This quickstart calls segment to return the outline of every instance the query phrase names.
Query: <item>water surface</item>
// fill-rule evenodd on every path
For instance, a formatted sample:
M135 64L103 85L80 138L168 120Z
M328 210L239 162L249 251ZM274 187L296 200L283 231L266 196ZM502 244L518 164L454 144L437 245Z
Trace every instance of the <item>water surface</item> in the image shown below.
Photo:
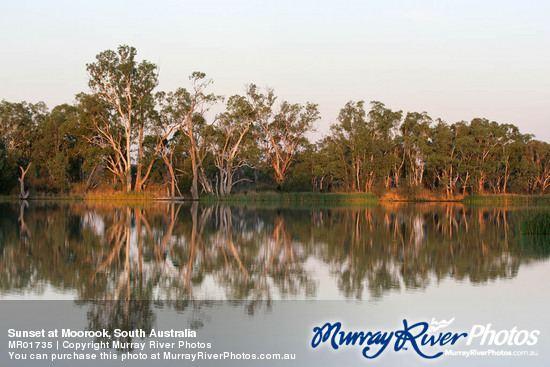
M380 301L394 293L413 293L446 284L466 284L468 288L496 286L505 288L519 273L537 265L549 269L547 247L537 245L546 238L533 238L517 233L523 209L507 208L470 208L457 204L403 204L353 208L256 208L173 203L134 205L106 203L61 203L29 202L0 204L0 296L5 299L18 298L91 300L260 300L294 299Z

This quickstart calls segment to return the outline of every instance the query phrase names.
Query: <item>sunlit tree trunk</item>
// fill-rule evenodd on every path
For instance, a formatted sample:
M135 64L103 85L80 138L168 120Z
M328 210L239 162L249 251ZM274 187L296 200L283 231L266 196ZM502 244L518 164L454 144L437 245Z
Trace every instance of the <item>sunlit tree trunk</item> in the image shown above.
M25 191L24 184L24 179L31 165L31 163L29 163L26 168L27 169L23 169L23 167L19 167L21 171L21 177L17 179L20 183L20 193L19 197L22 199L27 199L29 195L29 191Z

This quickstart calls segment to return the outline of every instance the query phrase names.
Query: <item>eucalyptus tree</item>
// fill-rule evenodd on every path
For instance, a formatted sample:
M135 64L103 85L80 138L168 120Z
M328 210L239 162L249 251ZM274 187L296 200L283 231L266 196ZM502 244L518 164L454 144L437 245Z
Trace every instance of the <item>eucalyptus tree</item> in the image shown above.
M3 141L7 149L11 151L16 151L25 158L30 158L32 150L32 144L35 139L36 127L45 120L49 112L46 106L42 101L35 104L25 102L13 103L2 100L0 103L0 137Z
M8 192L10 187L16 180L20 180L20 174L24 176L28 172L32 178L34 169L29 172L29 166L32 160L35 147L35 143L38 137L37 128L47 117L49 112L46 106L42 101L35 104L25 102L13 103L2 100L0 103L0 146L0 163L3 172L0 172L0 182L7 186L1 188L1 191Z
M400 130L403 141L403 153L407 160L409 170L408 175L409 181L409 185L413 187L417 187L422 185L423 181L427 155L429 149L430 127L432 120L425 111L421 113L415 112L408 112L405 117L403 122L400 127Z
M367 129L367 121L366 112L364 108L364 101L349 101L340 111L337 119L337 123L331 126L331 134L335 143L340 147L338 155L342 166L349 166L349 171L351 175L350 183L352 191L360 191L363 184L361 179L362 173L363 161L366 157L365 151L368 145L366 137L368 136Z
M530 135L521 134L516 126L509 124L499 124L485 119L477 118L468 123L463 121L450 125L453 133L453 154L454 166L453 170L459 177L453 180L457 185L462 187L462 192L466 193L469 187L476 192L482 193L488 188L495 193L507 193L512 180L516 186L528 186L529 177L532 173L532 163L524 156L529 156L526 150L530 139ZM434 148L435 154L445 154L445 150L436 144Z
M499 141L498 146L499 150L496 154L496 159L493 176L490 182L494 193L507 193L509 185L512 180L518 181L523 179L523 173L527 168L526 166L527 162L525 158L527 143L531 139L531 135L527 134L521 134L517 126L510 124L500 124L494 128L498 131Z
M474 176L477 181L477 193L484 193L486 185L490 179L491 175L494 174L497 166L501 149L498 145L501 145L504 137L504 132L499 127L498 123L489 121L488 119L476 118L470 122L470 133L473 138L473 143L471 147L475 161L476 171L475 169Z
M0 137L9 151L18 155L19 158L28 161L31 157L34 143L36 139L37 128L47 117L49 113L48 109L42 101L35 104L26 102L12 103L3 100L0 104Z
M371 191L377 177L383 178L385 187L389 188L392 178L392 169L394 173L394 181L398 184L399 173L397 168L399 157L395 155L394 140L395 131L402 117L402 111L393 111L380 102L375 101L371 102L371 108L367 114L364 101L349 101L340 111L336 124L331 126L333 141L340 146L339 151L340 161L343 166L347 166L353 177L347 181L351 183L351 191Z
M199 72L194 72L189 78L191 82L191 89L179 88L175 91L167 94L162 109L167 119L166 124L177 126L178 131L185 137L188 148L189 159L191 160L191 173L192 177L191 194L193 200L198 200L199 196L199 178L203 162L208 152L207 146L213 138L212 133L211 124L207 124L206 115L212 105L219 101L222 97L206 92L207 88L214 82L210 79L206 79L206 74Z
M345 141L333 134L326 137L318 143L319 146L318 151L320 155L319 160L320 167L318 167L314 170L322 173L326 173L330 186L334 186L345 191L355 191L356 184L354 167L350 155L350 151L345 144Z
M112 150L112 155L105 155L107 167L123 184L124 188L128 193L132 189L131 170L132 162L131 149L137 134L138 152L137 156L138 176L136 182L136 190L141 190L143 183L147 177L141 175L142 143L152 107L152 92L158 83L158 74L156 66L145 60L140 63L136 60L137 49L126 45L118 46L117 51L109 50L104 51L97 55L95 62L87 65L87 70L89 74L89 86L93 92L92 97L101 106L106 110L101 113L92 115L93 127L97 134L91 141L100 146Z
M432 129L431 135L432 143L430 151L426 163L428 171L434 176L434 186L444 188L446 196L449 197L453 194L460 176L458 166L460 158L456 142L456 129L448 125L441 120L438 120L436 125Z
M163 161L168 171L170 178L170 196L175 198L176 189L181 196L178 185L175 165L174 156L178 154L183 155L183 152L177 150L182 149L182 144L179 144L181 139L178 139L181 135L178 130L178 122L172 118L172 108L166 102L166 93L160 91L156 96L161 108L158 118L154 127L155 134L157 138L158 154Z
M349 191L352 184L353 172L351 172L351 166L348 161L346 151L333 136L327 136L318 142L313 161L313 176L314 183L313 188L322 191L329 191L334 188L342 190Z
M394 111L388 108L383 103L373 100L368 116L367 128L370 142L372 146L370 150L370 156L366 157L370 167L368 183L366 185L366 191L370 191L376 174L384 179L384 186L386 189L390 188L392 178L397 187L400 174L396 171L400 169L398 165L402 161L399 156L395 154L395 139L396 131L402 119L402 110Z
M137 65L137 74L145 76L138 79L134 79L135 91L136 109L135 118L137 130L137 143L138 147L137 154L137 165L136 180L134 188L135 191L141 191L144 184L147 180L150 173L153 162L152 160L144 169L143 159L144 157L144 140L147 138L148 134L152 134L153 127L158 120L159 116L156 110L156 100L153 91L156 87L158 83L158 75L157 66L149 62L144 61Z
M550 187L550 144L536 140L532 140L527 143L527 158L531 164L532 170L533 171L529 177L529 190L532 192L538 191L540 193L545 193Z
M276 97L273 90L267 89L264 95L254 84L248 87L247 93L257 114L257 125L262 132L261 145L265 158L265 162L273 171L275 181L279 188L284 183L289 168L296 158L297 153L302 149L307 140L306 133L313 131L313 125L320 117L317 105L312 103L300 104L292 104L286 101L282 102L276 111L274 107Z
M475 173L476 165L475 146L476 142L474 137L471 133L471 128L467 121L461 121L453 124L451 127L455 133L454 147L456 147L458 155L458 164L457 168L460 177L459 179L460 183L458 185L462 191L463 195L467 193L470 188L473 192L473 180L472 178Z
M82 164L82 152L84 148L83 140L80 136L79 115L77 107L65 104L53 108L46 118L37 127L37 137L34 143L36 147L33 149L32 160L36 164L35 168L36 172L42 176L50 189L57 190L68 190L71 181L77 181L79 178L80 165Z
M250 132L253 128L257 113L248 99L244 96L235 95L228 99L225 112L218 116L215 125L215 131L216 137L213 143L212 147L214 158L214 163L218 170L217 183L217 192L222 196L230 194L233 186L240 181L248 180L246 177L239 180L235 180L235 175L239 169L246 166L250 166L250 155L255 149L254 135Z
M28 162L26 169L21 166L19 167L21 171L21 176L17 179L20 183L20 192L19 197L22 199L27 199L29 195L29 191L25 191L24 184L25 175L26 175L29 170L32 163L33 162Z

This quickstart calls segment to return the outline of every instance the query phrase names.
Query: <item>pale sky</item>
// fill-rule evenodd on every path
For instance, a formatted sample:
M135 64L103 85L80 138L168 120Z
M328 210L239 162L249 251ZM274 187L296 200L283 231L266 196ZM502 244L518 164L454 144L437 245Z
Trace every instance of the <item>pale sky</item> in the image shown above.
M318 127L319 134L325 133L345 103L350 100L381 101L389 108L421 112L426 110L433 119L439 117L448 123L480 117L519 126L522 132L535 134L536 138L550 142L550 1L437 1L274 1L167 1L75 1L18 1L0 0L0 98L13 102L25 100L30 102L45 101L50 108L62 103L72 103L77 92L88 91L86 66L101 51L126 43L137 48L139 60L145 59L160 65L160 90L172 90L180 86L188 87L188 76L194 71L202 71L215 81L211 91L227 96L243 92L247 83L273 87L281 100L318 103L323 118Z

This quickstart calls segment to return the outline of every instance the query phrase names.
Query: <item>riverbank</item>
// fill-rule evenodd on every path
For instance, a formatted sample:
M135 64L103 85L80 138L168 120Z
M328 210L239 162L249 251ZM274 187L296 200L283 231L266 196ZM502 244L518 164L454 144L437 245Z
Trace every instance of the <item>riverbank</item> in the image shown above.
M406 196L389 193L379 197L374 194L364 193L318 193L306 192L290 193L268 192L250 192L246 193L237 193L222 197L211 195L201 195L199 202L207 204L213 204L221 202L235 204L258 204L262 203L283 204L374 204L382 202L407 202L411 203L446 202L453 202L462 203L469 206L550 206L550 195L527 195L511 194L489 195L477 195L448 197L424 193L420 195ZM50 201L117 201L138 202L161 201L193 201L188 197L181 197L173 198L160 196L150 192L97 192L84 195L33 195L27 200ZM16 201L21 200L16 196L0 196L0 201Z

